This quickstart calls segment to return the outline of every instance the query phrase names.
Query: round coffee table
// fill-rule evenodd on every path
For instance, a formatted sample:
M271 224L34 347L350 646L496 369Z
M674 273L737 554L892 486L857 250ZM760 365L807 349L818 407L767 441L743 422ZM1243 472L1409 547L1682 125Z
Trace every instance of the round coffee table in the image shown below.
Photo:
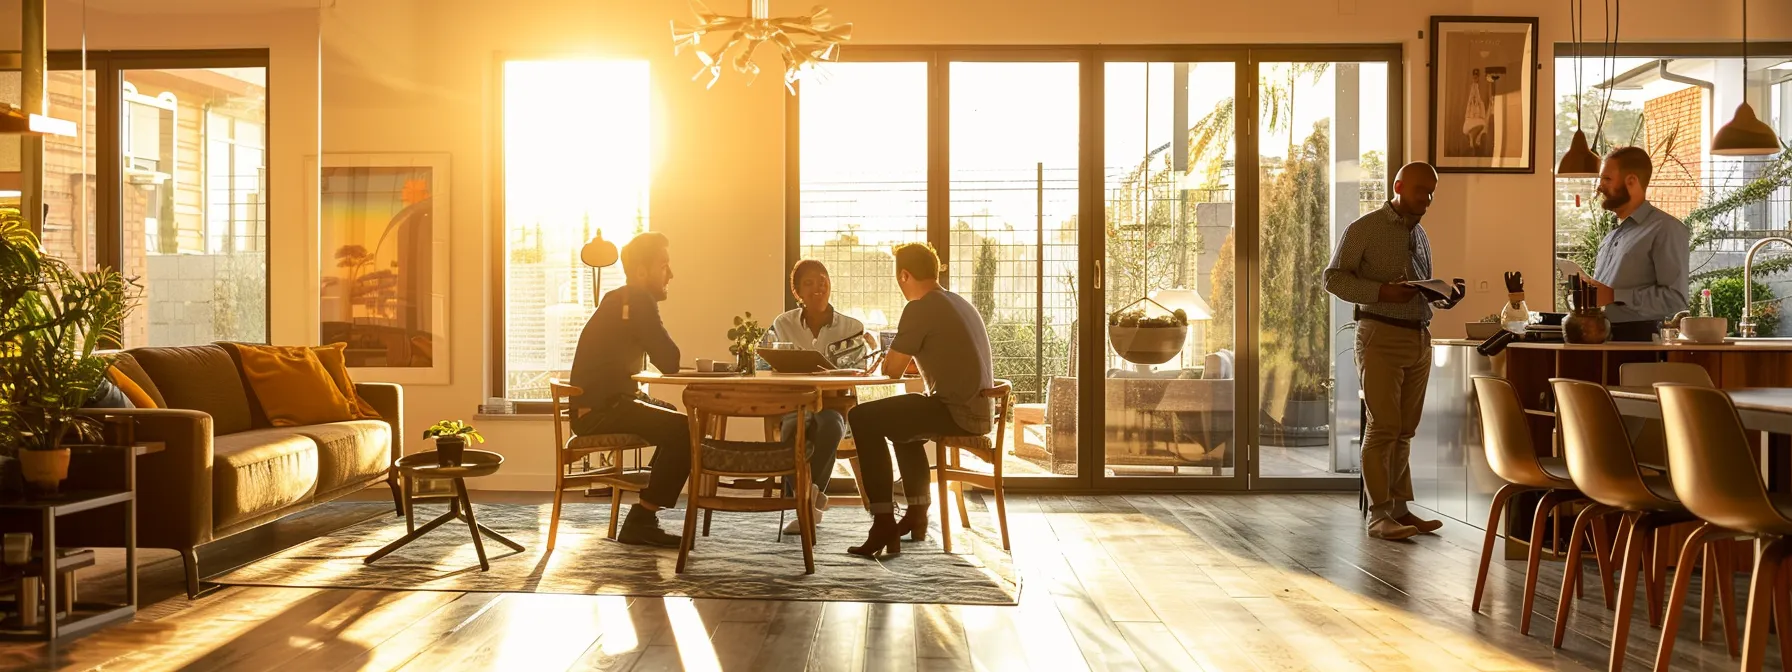
M403 456L394 465L402 477L403 498L408 533L365 558L364 563L370 564L451 520L462 519L468 524L482 570L489 570L489 563L483 547L482 533L519 552L524 550L523 546L477 522L464 479L491 475L498 471L504 460L503 456L494 452L466 449L458 466L439 466L436 450ZM420 527L415 525L414 503L430 501L449 501L449 511ZM450 494L414 495L414 484L417 479L452 481L454 492Z

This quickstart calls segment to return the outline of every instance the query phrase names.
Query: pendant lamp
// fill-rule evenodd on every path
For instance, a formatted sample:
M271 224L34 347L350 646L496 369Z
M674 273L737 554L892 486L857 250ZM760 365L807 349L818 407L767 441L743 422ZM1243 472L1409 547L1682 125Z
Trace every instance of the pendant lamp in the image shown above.
M1556 171L1556 178L1598 178L1600 171L1600 158L1591 150L1584 131L1580 128L1582 113L1581 103L1583 96L1580 87L1580 39L1577 35L1575 65L1577 114L1576 119L1577 129L1572 137L1570 147L1559 161ZM1571 3L1570 8L1571 19L1574 15L1575 6ZM1581 25L1584 30L1584 8L1582 12Z
M1781 150L1781 145L1773 129L1759 119L1747 101L1745 93L1744 100L1738 107L1732 120L1720 128L1712 139L1711 154L1725 156L1759 156L1775 154ZM1748 0L1743 0L1743 35L1742 50L1743 88L1746 92L1748 66L1747 17Z

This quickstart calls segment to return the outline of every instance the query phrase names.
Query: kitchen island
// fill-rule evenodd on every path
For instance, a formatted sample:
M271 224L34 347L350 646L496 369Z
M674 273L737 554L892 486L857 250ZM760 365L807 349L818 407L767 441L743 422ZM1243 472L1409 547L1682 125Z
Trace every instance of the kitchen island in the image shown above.
M1792 339L1750 339L1721 345L1626 343L1575 345L1556 343L1514 343L1490 358L1475 351L1480 341L1457 339L1434 339L1433 366L1420 430L1413 440L1411 458L1415 503L1478 529L1484 529L1495 492L1505 483L1491 471L1485 456L1472 375L1495 375L1511 380L1531 421L1533 442L1540 455L1561 455L1555 440L1556 420L1549 379L1560 377L1617 385L1619 366L1634 362L1690 362L1704 367L1719 387L1729 389L1748 387L1792 387ZM1522 539L1529 539L1529 515L1507 516L1508 556L1523 549ZM1536 495L1519 500L1519 511L1533 509Z

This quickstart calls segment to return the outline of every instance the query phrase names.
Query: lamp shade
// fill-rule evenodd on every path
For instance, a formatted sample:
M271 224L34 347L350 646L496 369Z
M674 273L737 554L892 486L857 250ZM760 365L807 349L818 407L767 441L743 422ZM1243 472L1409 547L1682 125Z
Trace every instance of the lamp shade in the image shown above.
M1775 154L1781 150L1781 145L1772 128L1760 120L1747 102L1743 102L1738 107L1732 120L1718 129L1712 141L1711 154L1726 156L1758 156Z
M596 268L608 267L616 263L619 258L618 249L614 244L602 238L601 233L583 246L580 256L581 260L585 265Z
M1153 292L1150 298L1169 310L1182 310L1190 321L1212 319L1211 309L1197 292L1183 287L1177 287L1172 289L1160 290Z
M1577 129L1572 138L1570 147L1560 161L1556 169L1556 178L1598 178L1600 171L1600 158L1591 151L1584 132Z

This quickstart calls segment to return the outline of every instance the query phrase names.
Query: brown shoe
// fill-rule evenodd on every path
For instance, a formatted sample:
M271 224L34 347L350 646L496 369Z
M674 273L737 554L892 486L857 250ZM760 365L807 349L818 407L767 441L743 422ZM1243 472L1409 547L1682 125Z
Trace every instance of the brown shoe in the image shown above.
M1419 530L1412 526L1403 524L1393 519L1384 517L1375 517L1368 526L1367 533L1372 538L1388 540L1400 540L1409 538L1418 534Z
M1400 524L1413 527L1417 529L1419 533L1433 533L1442 527L1443 523L1438 520L1430 520L1421 518L1413 514L1409 513L1405 515L1397 517L1394 520Z

